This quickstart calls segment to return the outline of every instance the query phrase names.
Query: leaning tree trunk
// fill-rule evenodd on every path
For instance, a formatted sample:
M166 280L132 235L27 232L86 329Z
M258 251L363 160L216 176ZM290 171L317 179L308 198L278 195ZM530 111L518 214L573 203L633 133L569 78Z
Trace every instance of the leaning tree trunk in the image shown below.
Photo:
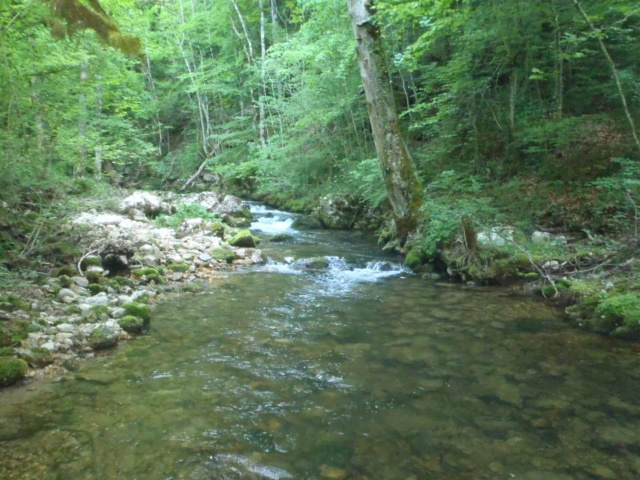
M375 144L389 200L392 207L397 233L401 241L405 241L410 233L416 230L418 211L424 201L422 187L416 173L412 159L402 136L385 58L379 29L373 22L374 0L348 0L349 9L356 40L359 65Z

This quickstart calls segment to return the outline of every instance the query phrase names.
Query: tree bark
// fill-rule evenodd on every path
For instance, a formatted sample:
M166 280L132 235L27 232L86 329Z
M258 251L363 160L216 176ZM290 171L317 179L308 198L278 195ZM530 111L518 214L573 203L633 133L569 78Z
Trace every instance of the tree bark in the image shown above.
M423 190L416 173L415 167L401 132L388 70L379 29L373 22L374 0L348 0L350 14L355 36L358 59L374 141L388 196L393 212L397 235L401 241L405 242L409 234L416 230L419 209L424 202Z

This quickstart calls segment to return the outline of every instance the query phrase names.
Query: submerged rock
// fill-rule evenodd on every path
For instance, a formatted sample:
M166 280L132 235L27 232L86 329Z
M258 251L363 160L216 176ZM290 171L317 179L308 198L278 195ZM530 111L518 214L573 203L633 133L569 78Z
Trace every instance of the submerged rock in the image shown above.
M313 257L309 258L299 259L292 263L291 266L292 268L303 269L315 270L320 269L325 269L329 267L330 263L326 258L322 257Z

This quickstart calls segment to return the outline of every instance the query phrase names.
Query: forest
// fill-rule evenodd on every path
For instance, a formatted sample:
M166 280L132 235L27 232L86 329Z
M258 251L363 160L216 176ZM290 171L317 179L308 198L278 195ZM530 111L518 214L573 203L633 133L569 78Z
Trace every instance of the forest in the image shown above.
M421 274L434 268L458 280L490 284L532 279L547 297L562 297L569 305L585 295L598 296L586 310L611 309L616 320L595 328L608 331L639 319L637 252L640 188L638 121L640 117L640 67L637 54L640 37L640 6L628 1L558 0L382 0L378 1L306 0L10 0L0 4L0 193L0 252L5 276L47 261L61 263L79 253L65 247L56 220L83 202L83 195L106 199L115 188L175 191L216 190L263 201L295 212L312 213L328 200L343 204L351 219L333 227L370 229L379 236L381 248L406 254L406 263ZM364 79L354 37L354 27L370 33L370 51L379 61L379 78L370 85ZM371 105L386 96L391 117L377 119L384 132L377 134ZM390 147L391 163L385 164L378 139L397 135L397 148ZM400 148L409 176L390 181ZM366 9L365 18L356 20L357 4Z

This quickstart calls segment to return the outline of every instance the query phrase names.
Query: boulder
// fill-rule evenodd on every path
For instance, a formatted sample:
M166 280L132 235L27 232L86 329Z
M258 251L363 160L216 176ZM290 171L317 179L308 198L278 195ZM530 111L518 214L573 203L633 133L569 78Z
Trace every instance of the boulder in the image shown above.
M89 337L89 344L93 350L101 350L110 348L116 345L118 340L118 333L116 330L105 325L100 325L94 329Z
M251 234L251 232L247 229L240 231L229 240L229 245L236 247L244 247L255 248L259 242L259 238Z
M291 266L292 268L309 270L313 270L324 269L329 267L329 262L326 258L322 257L313 257L311 258L307 258L299 259L292 263Z
M121 202L120 208L123 213L128 214L132 209L139 210L149 217L153 217L159 214L162 210L162 199L155 195L145 192L135 192Z
M298 215L292 223L291 227L295 229L309 229L307 230L322 229L324 225L316 217L305 215Z
M0 386L7 386L15 384L16 382L25 377L28 370L28 364L23 360L12 357L4 357L0 359Z
M351 229L356 219L356 215L360 209L360 203L357 198L349 194L330 194L322 198L318 207L315 209L314 214L325 228L334 229Z

